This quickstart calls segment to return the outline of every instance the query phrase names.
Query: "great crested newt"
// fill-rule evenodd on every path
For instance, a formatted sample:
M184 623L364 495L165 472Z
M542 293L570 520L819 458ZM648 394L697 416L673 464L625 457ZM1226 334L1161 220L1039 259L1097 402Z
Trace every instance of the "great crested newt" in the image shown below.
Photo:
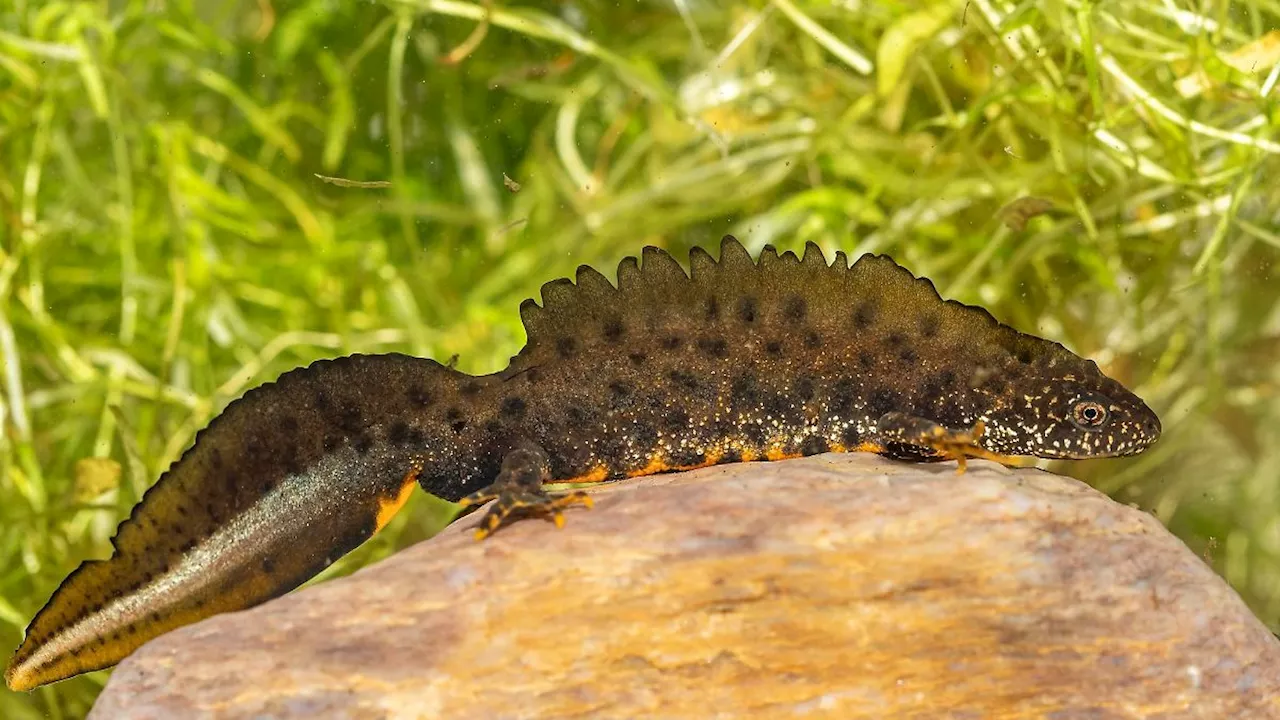
M1043 458L1090 458L1138 454L1161 435L1159 419L1140 398L1062 345L1003 326L982 308L942 300L929 280L918 278L886 256L865 255L851 265L841 251L829 265L818 246L809 243L802 257L766 246L756 262L736 239L726 236L718 261L699 247L690 252L688 272L666 252L653 247L620 262L616 286L591 267L542 286L542 306L529 299L519 307L528 342L503 371L476 377L431 360L399 354L351 355L290 371L229 404L149 491L117 529L110 559L86 561L67 577L32 622L4 677L10 689L23 690L115 664L150 638L218 613L246 608L288 592L370 538L404 503L415 483L436 496L470 506L494 500L477 533L483 537L516 516L543 515L561 522L565 507L590 500L581 490L553 497L543 483L603 481L723 463L783 459L835 451L863 451L908 461L1035 456Z

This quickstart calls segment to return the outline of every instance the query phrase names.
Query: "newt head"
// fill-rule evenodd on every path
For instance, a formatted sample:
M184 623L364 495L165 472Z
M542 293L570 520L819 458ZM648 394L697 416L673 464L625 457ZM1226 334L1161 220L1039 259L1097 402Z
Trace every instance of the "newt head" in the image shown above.
M1024 376L1014 383L1009 401L997 403L982 419L986 425L986 434L981 444L994 452L1011 455L1028 455L1051 459L1083 459L1126 456L1140 453L1156 441L1161 433L1161 424L1155 412L1141 399L1118 382L1102 373L1093 362L1068 353L1071 359L1056 357L1043 377ZM1073 366L1069 372L1062 372L1062 364Z
M1050 459L1083 459L1139 454L1159 438L1162 425L1154 412L1133 392L1101 371L1095 362L1076 354L1059 343L1021 332L1000 322L984 308L941 299L930 280L918 278L886 256L862 256L850 271L860 283L876 290L847 309L857 330L872 337L872 346L892 348L902 366L917 368L915 394L918 407L895 408L954 431L974 428L980 420L983 430L972 438L979 449L1002 456L1032 456ZM897 376L910 382L910 375L900 370Z

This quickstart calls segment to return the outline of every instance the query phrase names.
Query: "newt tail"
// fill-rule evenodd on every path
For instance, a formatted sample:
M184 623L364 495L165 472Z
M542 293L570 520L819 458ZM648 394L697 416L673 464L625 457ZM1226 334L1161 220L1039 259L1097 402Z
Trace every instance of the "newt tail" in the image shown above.
M515 517L544 514L561 523L564 507L590 502L583 492L552 498L541 487L546 482L602 481L728 462L781 459L832 451L869 451L900 460L922 461L1024 455L1052 458L1104 457L1139 453L1160 436L1160 421L1136 395L1063 346L1004 326L983 309L941 299L929 280L915 277L886 256L866 255L850 266L842 252L830 264L812 243L802 257L765 248L757 262L733 237L723 239L719 260L695 248L687 270L657 247L620 263L616 286L591 267L580 267L575 282L556 280L542 287L542 305L527 300L520 308L529 341L504 371L473 377L431 360L396 354L353 355L294 370L232 402L146 494L117 530L110 559L87 561L67 577L32 622L4 677L10 689L24 690L116 663L152 637L218 613L251 607L295 588L379 531L403 504L415 482L441 498L470 505L494 500L479 533L484 536Z
M345 357L293 371L237 400L196 437L193 447L150 489L117 530L110 560L86 562L68 576L30 625L24 641L5 674L11 689L24 690L50 681L114 664L152 637L217 613L246 608L290 591L366 540L391 519L421 471L414 454L428 443L426 431L395 420L419 415L438 388L457 386L459 374L433 361L399 355Z

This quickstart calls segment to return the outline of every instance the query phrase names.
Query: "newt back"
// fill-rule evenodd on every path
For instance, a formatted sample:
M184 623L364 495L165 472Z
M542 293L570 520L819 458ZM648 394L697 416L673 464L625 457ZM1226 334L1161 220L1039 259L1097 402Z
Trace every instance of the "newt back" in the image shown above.
M691 252L689 275L671 256L653 247L620 263L616 288L591 267L579 267L576 284L561 279L542 287L543 306L527 300L520 309L530 339L510 365L490 402L516 409L525 422L519 432L532 435L551 455L551 477L617 477L740 459L770 459L837 450L865 449L907 459L929 459L941 455L880 432L880 419L895 412L957 430L984 422L983 448L996 454L1067 458L1121 455L1142 449L1160 432L1155 415L1135 395L1063 346L1001 325L984 309L941 299L929 280L917 278L886 256L866 255L849 268L843 252L830 265L812 243L802 258L765 247L757 263L733 238L725 238L718 263L698 247ZM1100 412L1096 424L1076 414Z

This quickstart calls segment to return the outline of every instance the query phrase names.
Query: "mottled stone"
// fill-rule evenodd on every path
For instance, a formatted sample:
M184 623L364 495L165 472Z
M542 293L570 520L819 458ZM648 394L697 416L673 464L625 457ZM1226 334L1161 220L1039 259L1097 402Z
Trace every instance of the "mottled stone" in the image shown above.
M570 512L565 530L540 521L519 522L480 544L471 539L474 517L353 576L320 585L245 612L216 617L150 642L119 666L91 718L287 717L572 718L595 717L930 717L1173 718L1280 717L1280 645L1230 588L1154 519L1064 477L976 462L959 478L951 465L906 465L857 454L724 466L619 484L596 491L596 510Z

